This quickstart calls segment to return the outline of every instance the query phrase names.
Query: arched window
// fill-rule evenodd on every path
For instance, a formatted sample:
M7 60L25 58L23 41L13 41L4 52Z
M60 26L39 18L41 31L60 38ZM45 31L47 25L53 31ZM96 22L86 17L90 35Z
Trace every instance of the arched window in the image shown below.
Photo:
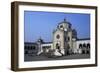
M60 49L60 46L57 42L56 47L58 49Z
M90 43L87 44L87 49L90 49Z
M30 50L30 46L27 46L27 49Z
M33 47L34 51L36 48L34 45Z
M63 25L60 25L60 28L63 28Z
M68 42L70 39L70 37L68 37Z
M86 44L84 42L83 47L84 48L86 48Z
M82 48L82 44L79 44L79 48Z
M25 49L28 49L27 45L26 47L25 45Z

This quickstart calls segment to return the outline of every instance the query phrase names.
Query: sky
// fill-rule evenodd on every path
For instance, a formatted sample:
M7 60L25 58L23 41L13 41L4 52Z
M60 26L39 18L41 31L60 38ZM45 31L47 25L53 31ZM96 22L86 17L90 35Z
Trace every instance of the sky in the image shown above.
M64 19L65 17L66 21L67 21L71 23L72 25L72 29L76 29L77 33L77 37L80 38L89 38L90 36L90 14L70 13L54 12L45 12L29 11L24 11L24 41L27 42L36 42L38 38L39 40L40 36L45 42L52 42L53 36L53 30L57 28L58 23L62 22Z

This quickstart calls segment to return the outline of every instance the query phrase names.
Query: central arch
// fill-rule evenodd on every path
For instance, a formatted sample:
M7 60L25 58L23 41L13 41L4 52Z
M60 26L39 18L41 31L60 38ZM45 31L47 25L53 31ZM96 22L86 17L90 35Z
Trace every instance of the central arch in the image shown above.
M60 49L60 46L57 42L56 47L56 49Z

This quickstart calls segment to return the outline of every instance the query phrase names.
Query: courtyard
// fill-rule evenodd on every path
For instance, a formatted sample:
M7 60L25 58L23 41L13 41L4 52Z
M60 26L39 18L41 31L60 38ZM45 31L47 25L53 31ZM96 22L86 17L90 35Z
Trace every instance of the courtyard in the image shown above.
M25 62L34 61L45 61L50 60L48 61L53 60L65 60L78 59L85 59L90 58L90 54L76 54L64 56L58 57L53 57L53 58L42 55L38 55L40 56L29 54L31 55L27 54L24 56L24 60Z

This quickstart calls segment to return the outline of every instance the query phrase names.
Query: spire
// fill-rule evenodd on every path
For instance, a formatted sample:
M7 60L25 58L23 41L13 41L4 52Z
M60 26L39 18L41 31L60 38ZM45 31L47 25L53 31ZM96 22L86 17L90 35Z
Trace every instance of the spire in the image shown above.
M66 22L66 18L64 18L64 22Z

